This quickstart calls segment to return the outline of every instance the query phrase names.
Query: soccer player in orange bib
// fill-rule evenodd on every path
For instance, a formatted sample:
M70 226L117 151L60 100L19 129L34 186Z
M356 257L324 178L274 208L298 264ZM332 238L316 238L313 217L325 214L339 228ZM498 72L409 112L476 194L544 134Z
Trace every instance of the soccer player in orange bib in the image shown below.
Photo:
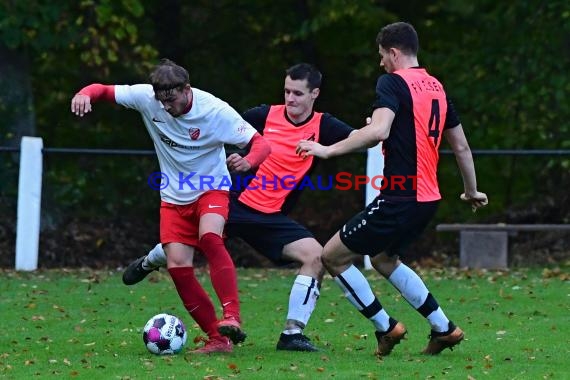
M303 157L317 156L325 159L375 145L382 141L385 161L382 189L377 197L361 212L348 221L325 245L322 257L323 264L354 307L374 325L378 346L375 353L379 356L388 355L407 333L405 326L390 316L372 291L367 279L352 263L352 254L370 255L373 267L397 289L413 308L426 318L431 328L430 339L423 353L433 355L459 344L464 337L463 331L451 322L419 276L399 259L411 242L418 237L435 213L440 199L437 177L438 148L443 135L451 146L463 178L464 192L460 197L475 209L487 205L487 195L477 191L476 177L472 155L462 127L441 83L418 64L417 54L419 46L417 33L411 24L399 22L383 27L376 40L380 56L380 65L388 72L378 79L371 123L341 142L326 147L314 141L301 141L296 150Z

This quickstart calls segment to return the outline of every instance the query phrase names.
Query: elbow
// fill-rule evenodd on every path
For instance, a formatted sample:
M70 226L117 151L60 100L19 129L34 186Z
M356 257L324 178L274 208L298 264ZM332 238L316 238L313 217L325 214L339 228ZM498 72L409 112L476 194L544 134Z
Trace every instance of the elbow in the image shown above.
M374 136L373 135L374 141L370 143L374 144L372 145L376 145L379 143L388 139L390 133L390 129L388 128L380 128L375 131Z
M374 143L377 144L388 139L391 129L389 124L380 124L375 127L373 131L374 131L373 135L374 141L375 139Z
M266 158L271 154L272 150L271 146L264 138L264 158Z
M459 155L471 155L471 150L468 144L462 144L456 147L455 146L454 152Z
M380 143L388 138L388 134L383 134L377 133L372 136L368 136L370 137L365 141L364 146L366 148L372 148L376 146Z
M257 134L252 138L250 152L245 158L249 162L251 167L256 168L268 157L272 150L270 145L268 141L260 135Z
M365 144L365 148L371 148L375 147L384 140L380 139L374 139L369 141Z
M376 143L378 143L386 140L389 136L389 130L385 131L382 131L377 134L377 139Z

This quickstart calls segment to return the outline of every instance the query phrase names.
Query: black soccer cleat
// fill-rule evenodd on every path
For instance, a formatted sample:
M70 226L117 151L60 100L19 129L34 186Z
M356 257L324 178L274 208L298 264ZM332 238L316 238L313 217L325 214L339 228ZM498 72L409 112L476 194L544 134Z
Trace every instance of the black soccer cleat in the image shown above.
M150 273L154 271L158 271L158 268L153 269L149 270L145 270L142 266L142 264L146 256L145 255L130 263L123 273L122 280L125 285L133 285L141 281Z
M277 350L297 351L308 352L316 352L320 350L311 343L309 338L304 335L300 333L296 334L288 335L281 333L279 340L276 347Z
M234 317L227 317L217 323L217 328L219 333L223 336L227 337L231 340L233 344L238 344L244 342L247 336L247 334L242 330L240 322Z

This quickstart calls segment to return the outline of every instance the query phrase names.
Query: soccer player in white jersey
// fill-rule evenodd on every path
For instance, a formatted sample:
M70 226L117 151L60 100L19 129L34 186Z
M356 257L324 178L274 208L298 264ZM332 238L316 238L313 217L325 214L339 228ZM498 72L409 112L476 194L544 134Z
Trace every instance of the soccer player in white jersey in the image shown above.
M222 239L223 228L228 217L230 178L226 163L224 144L232 144L242 148L249 146L250 152L237 170L244 172L257 167L270 152L270 147L261 135L224 101L204 91L191 87L187 70L167 59L162 59L150 74L150 84L122 85L92 84L81 89L71 100L71 111L81 117L92 110L92 103L102 100L116 103L140 112L146 128L153 141L158 158L161 172L169 179L169 185L161 189L160 226L160 238L167 255L167 267L184 306L208 337L206 344L193 353L232 352L232 345L243 341L246 336L241 326L236 270ZM193 256L196 251L202 252L208 262L211 282L223 308L223 318L218 320L213 302L194 275Z

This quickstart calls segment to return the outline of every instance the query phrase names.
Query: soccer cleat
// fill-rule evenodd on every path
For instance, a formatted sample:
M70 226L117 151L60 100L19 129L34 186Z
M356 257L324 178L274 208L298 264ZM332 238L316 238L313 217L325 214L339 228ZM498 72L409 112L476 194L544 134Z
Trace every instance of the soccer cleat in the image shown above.
M232 317L228 317L217 322L217 329L219 333L223 336L227 337L231 340L233 344L236 344L244 342L247 336L247 335L241 328L240 324L236 318Z
M320 350L311 343L309 338L304 335L300 333L288 335L283 333L281 333L280 337L277 343L276 349L279 350L293 351L312 352L316 352Z
M223 353L230 353L234 350L231 341L226 337L216 337L208 340L203 347L190 351L190 353L195 354L202 354Z
M130 263L123 273L122 280L125 285L133 285L143 280L147 275L153 271L158 271L158 268L147 270L142 267L142 264L146 256L145 255Z
M436 332L432 330L429 336L430 339L426 348L422 352L428 355L436 355L440 353L445 349L448 348L451 350L464 339L464 333L460 328L456 326L450 321L448 331L442 333L440 332Z
M387 332L376 331L375 334L378 343L378 347L375 352L376 356L380 357L389 355L395 346L400 343L401 340L405 338L407 331L405 327L401 322L397 322L391 330Z

